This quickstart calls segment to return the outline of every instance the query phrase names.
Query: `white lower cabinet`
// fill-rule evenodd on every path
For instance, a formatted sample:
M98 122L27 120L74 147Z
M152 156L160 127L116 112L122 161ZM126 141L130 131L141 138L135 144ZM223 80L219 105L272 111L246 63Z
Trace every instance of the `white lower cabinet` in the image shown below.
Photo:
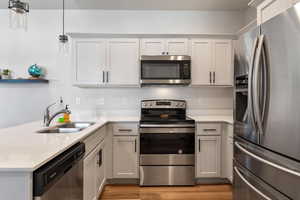
M221 165L220 160L221 160L220 156L221 140L221 136L199 136L198 135L197 140L196 167L196 177L199 178L209 178L220 177L220 171Z
M224 172L225 170L225 178L232 182L233 178L233 141L233 126L230 124L226 124L224 128L225 144L225 152L224 150L225 163L224 168L225 166Z
M87 157L86 156L83 162L83 171L84 181L83 185L84 189L84 200L96 200L100 194L103 187L105 183L105 177L104 148L105 142L101 142Z
M139 177L138 168L138 136L114 136L113 139L113 178L137 178Z

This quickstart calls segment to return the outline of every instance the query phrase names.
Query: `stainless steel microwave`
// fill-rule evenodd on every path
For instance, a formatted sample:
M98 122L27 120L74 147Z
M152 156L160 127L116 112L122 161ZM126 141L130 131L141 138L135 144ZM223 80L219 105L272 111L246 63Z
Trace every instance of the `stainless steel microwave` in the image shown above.
M179 56L163 55L161 56L141 56L141 85L180 85L189 85L191 82L191 56Z

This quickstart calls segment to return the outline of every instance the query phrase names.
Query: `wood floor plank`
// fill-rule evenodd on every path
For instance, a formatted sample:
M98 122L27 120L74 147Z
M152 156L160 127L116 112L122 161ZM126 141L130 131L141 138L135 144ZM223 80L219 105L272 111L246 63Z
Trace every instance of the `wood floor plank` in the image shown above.
M206 185L186 187L141 187L134 185L107 185L104 190L99 200L232 200L232 189L231 185Z

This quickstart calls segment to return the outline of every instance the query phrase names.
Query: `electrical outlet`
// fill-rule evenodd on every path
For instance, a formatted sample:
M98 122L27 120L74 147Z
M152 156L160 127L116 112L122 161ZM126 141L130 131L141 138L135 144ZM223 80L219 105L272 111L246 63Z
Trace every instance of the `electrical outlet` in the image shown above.
M96 105L104 105L104 98L98 98L96 102Z

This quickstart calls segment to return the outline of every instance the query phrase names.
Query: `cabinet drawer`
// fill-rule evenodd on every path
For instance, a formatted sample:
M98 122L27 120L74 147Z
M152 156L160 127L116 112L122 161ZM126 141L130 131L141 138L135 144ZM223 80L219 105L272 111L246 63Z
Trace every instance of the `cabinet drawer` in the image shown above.
M114 124L113 125L113 131L114 135L124 136L129 135L138 135L138 124L136 123L116 123Z
M87 156L101 141L103 141L106 135L106 126L104 126L97 130L88 137L83 141L85 144L86 151L85 155Z
M221 133L221 129L222 125L219 123L198 123L197 126L197 135L220 135Z

